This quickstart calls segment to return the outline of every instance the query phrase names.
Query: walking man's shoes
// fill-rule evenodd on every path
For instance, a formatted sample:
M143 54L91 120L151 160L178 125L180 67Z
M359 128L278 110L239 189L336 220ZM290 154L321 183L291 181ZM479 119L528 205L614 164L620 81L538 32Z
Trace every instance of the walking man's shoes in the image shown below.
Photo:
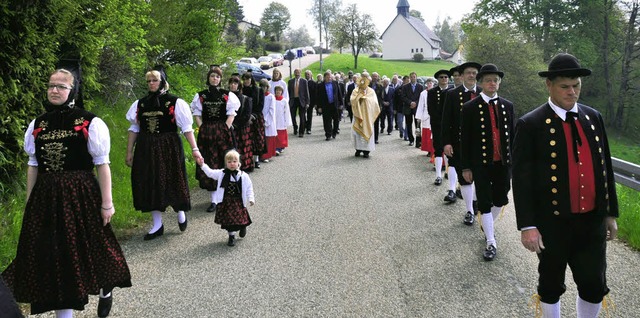
M464 218L464 224L470 226L474 224L475 218L474 214L471 211L467 211Z
M434 185L437 185L438 186L442 184L442 178L438 177L435 180Z
M206 213L207 212L211 213L216 211L216 205L215 203L211 203L209 207L206 209Z
M457 198L454 191L451 190L450 189L444 199L444 201L452 203L456 201L457 199Z
M485 250L483 253L483 257L485 261L491 261L495 258L497 254L497 250L495 246L493 245L489 245Z

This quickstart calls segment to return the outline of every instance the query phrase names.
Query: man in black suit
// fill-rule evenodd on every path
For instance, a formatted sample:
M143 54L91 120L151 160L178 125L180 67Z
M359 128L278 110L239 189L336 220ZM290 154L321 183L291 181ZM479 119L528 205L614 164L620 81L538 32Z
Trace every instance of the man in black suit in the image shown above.
M294 131L294 135L297 134L301 138L304 136L307 110L310 102L310 97L307 83L307 79L301 78L301 70L297 67L294 71L294 78L290 79L287 86L289 95L289 104ZM296 119L296 112L299 116L300 127L299 128Z
M332 79L332 74L328 71L324 73L324 82L318 85L318 111L321 112L323 119L323 123L326 139L328 141L335 138L337 133L339 121L339 117L338 110L341 97L342 98L337 82Z
M449 71L442 69L434 73L434 78L436 78L438 82L437 86L428 91L427 100L427 106L430 117L430 122L431 126L435 157L436 178L434 184L437 185L442 185L443 148L441 133L441 127L442 113L445 96L444 91L448 88L449 76Z
M577 103L580 93L582 77L590 75L592 71L582 67L573 55L562 53L552 58L547 71L538 72L541 77L546 77L546 85L550 96L546 103L521 117L517 122L513 150L513 193L518 227L524 247L537 253L539 260L539 278L537 290L543 315L550 317L560 317L560 297L565 291L565 272L568 263L578 290L577 306L577 317L597 317L603 298L609 291L606 281L606 241L615 238L617 231L618 203L609 147L603 119L598 111L588 106Z
M394 99L395 91L394 87L390 85L390 81L389 78L385 78L381 81L383 82L381 96L381 110L380 121L384 124L385 118L387 122L387 134L390 135L393 129L393 125L394 117L393 113L394 111L394 105L393 103ZM380 131L383 132L384 128ZM383 112L386 115L382 115Z
M351 95L356 86L355 80L356 81L357 80L357 76L352 74L349 77L349 81L346 85L346 93L344 97L345 104L345 108L347 109L351 124L353 121L353 113L352 106L350 100Z
M381 108L382 104L382 93L383 87L380 82L380 78L378 72L373 72L370 77L371 81L369 85L374 91L377 98L378 104ZM379 134L378 130L380 126L380 119L382 114L381 112L374 122L374 140L375 144L378 144L378 140ZM368 76L368 73L363 73L362 76Z
M414 146L414 137L413 130L414 118L420 94L424 89L422 85L417 82L417 75L415 72L411 72L409 78L410 78L410 82L402 87L402 96L403 106L402 111L404 115L405 119L405 134L408 135L409 142L409 146Z
M494 222L499 215L502 209L508 202L508 193L510 189L511 147L514 129L514 111L512 102L498 96L497 92L504 74L493 64L484 64L476 76L478 84L482 89L480 95L463 105L462 115L461 136L462 152L460 166L464 180L468 183L474 183L478 200L478 208L481 215L482 226L486 239L486 247L482 255L486 261L492 261L497 255L497 246L494 231Z
M466 206L466 212L464 218L464 224L469 225L473 225L476 211L474 201L475 192L472 183L467 182L462 178L458 178L461 173L460 167L461 153L460 130L462 109L464 104L468 101L477 97L482 90L476 86L476 76L481 65L475 62L466 62L458 67L459 71L463 77L463 84L453 89L447 90L443 109L442 126L442 142L444 146L444 152L448 159L449 165L448 176L450 183L450 187L443 201L450 202L456 202L455 187L456 182L460 182L462 195Z
M313 115L313 111L315 107L317 107L318 102L317 101L317 88L318 82L314 81L312 72L308 69L305 73L305 79L307 80L307 84L309 93L309 106L306 113L306 121L305 126L306 134L311 134L312 123Z

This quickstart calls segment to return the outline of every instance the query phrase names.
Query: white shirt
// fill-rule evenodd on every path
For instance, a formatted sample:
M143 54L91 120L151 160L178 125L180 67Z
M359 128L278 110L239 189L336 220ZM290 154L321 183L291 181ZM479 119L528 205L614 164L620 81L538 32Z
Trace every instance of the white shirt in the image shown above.
M182 133L193 132L193 119L189 105L182 99L178 98L175 107L174 111L176 122L178 127L180 127ZM131 106L126 114L126 118L131 124L128 130L135 133L139 133L140 129L139 123L137 117L138 100L136 100Z
M240 103L239 99L235 94L229 93L227 102L226 107L226 116L237 116L237 111L240 107ZM191 111L193 112L193 116L202 116L202 104L200 100L200 97L198 93L196 93L191 103Z
M242 187L241 192L244 207L248 206L250 201L255 203L255 198L253 190L252 182L248 174L242 171L238 171L238 173L236 177L242 179ZM203 172L210 178L217 180L217 185L218 189L222 189L220 188L224 174L223 169L211 169L206 163L201 166ZM215 202L217 204L223 201L224 195L224 190L220 191L215 191L212 199L214 204Z

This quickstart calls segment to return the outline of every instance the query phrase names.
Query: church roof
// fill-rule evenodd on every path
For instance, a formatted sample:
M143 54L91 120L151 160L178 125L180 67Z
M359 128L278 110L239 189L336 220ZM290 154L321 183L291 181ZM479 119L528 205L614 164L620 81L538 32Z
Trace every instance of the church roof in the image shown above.
M396 20L400 18L404 18L426 41L433 47L440 47L433 42L441 42L441 39L421 20L417 18L410 16L406 17L400 14L398 14L394 20L390 24L381 35L380 38L382 39L384 35L389 28ZM400 2L405 2L408 0L400 0ZM398 6L401 4L399 2Z
M408 0L399 0L399 1L396 7L398 8L401 7L409 7L409 5Z

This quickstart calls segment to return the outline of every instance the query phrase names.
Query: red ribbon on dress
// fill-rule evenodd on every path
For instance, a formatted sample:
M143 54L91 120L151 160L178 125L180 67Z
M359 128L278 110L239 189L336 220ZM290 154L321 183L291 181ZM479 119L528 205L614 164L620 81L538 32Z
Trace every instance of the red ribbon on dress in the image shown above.
M224 100L225 98L225 102L228 102L229 97L227 97L229 96L225 94L226 95L223 95Z
M35 139L36 137L37 139L37 135L44 129L42 128L37 128L35 129L34 129L32 133Z
M172 117L171 122L174 123L175 123L175 111L174 113L175 106L173 105L169 107L169 113Z
M85 137L85 139L88 139L88 132L87 128L90 122L88 120L84 120L82 124L80 125L75 126L74 129L77 133L77 131L82 131Z

